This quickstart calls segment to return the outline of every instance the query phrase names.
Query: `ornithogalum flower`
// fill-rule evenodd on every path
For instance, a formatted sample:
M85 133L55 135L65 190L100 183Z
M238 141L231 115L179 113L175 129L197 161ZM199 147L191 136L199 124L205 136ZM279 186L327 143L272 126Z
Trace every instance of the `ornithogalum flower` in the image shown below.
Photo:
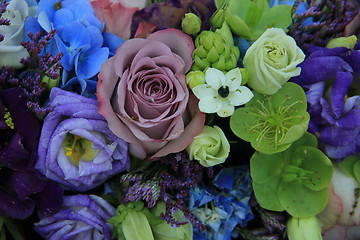
M255 97L242 108L237 109L230 120L230 126L233 132L240 138L251 143L253 148L260 152L269 153L279 152L284 150L289 147L292 143L301 137L307 131L309 120L309 115L307 111L306 98L305 94L301 87L293 83L285 83L281 89L271 96L260 94L254 90Z
M45 118L40 139L38 150L38 158L35 167L48 178L60 183L67 189L74 189L78 191L86 191L99 185L112 176L129 168L129 157L127 151L127 143L113 134L109 129L106 121L98 112L97 100L88 98L56 88L53 88L50 94L50 105L55 109Z
M100 197L93 195L76 195L74 196L63 196L63 204L60 210L56 213L50 216L43 218L37 223L35 223L35 231L45 239L69 239L80 240L87 239L110 240L113 226L105 221L115 215L115 208L103 199Z
M24 92L21 88L12 88L14 89L0 90L0 185L0 214L11 218L24 219L30 216L37 205L39 208L39 212L42 216L48 214L60 207L63 190L53 183L48 182L40 173L33 169L33 165L36 158L36 151L41 129L40 123L38 120L26 106L28 100Z
M193 92L196 97L200 99L199 104L199 108L202 112L209 113L217 113L221 117L227 117L232 115L235 110L235 106L239 106L244 104L248 102L254 96L250 89L244 86L241 86L242 80L240 69L236 68L232 70L225 74L219 70L214 68L207 68L205 75L206 83L197 86L193 88Z

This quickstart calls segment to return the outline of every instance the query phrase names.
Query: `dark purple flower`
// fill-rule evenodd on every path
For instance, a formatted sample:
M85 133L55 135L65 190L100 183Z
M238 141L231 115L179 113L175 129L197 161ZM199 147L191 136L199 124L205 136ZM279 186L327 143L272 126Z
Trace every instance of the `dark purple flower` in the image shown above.
M56 185L48 181L39 173L33 169L33 165L36 158L36 152L40 131L40 123L36 117L28 109L26 105L28 100L21 88L12 88L14 89L0 90L0 185L0 215L4 215L12 218L21 219L25 219L31 215L36 205L40 206L39 211L39 215L46 215L57 209L61 204L61 200L56 200L62 197L63 191Z
M76 195L74 196L64 196L62 208L56 213L48 217L42 218L39 223L35 223L35 231L45 239L60 239L64 240L69 239L75 240L94 239L101 240L99 239L111 240L112 225L106 222L108 218L115 216L116 209L103 199L100 197L93 195Z
M106 121L98 112L98 105L97 100L88 98L56 88L53 88L50 94L50 101L49 105L53 107L53 111L48 114L44 121L39 144L38 153L38 157L35 167L48 178L62 184L65 189L73 189L79 191L85 191L94 188L116 174L129 168L129 158L127 150L127 143L113 134L109 129Z
M300 66L302 70L300 75L292 80L305 88L308 104L308 110L310 114L309 132L313 133L318 137L320 146L330 158L335 159L339 161L350 155L356 155L360 150L360 82L359 78L360 74L360 53L359 44L352 50L345 48L338 48L330 49L318 47L311 47L308 52L307 58Z

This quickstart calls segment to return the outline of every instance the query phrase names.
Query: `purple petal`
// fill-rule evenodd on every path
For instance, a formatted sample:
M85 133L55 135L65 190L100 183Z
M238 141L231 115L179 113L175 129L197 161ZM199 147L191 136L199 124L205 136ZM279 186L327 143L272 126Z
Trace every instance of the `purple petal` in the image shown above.
M360 130L360 129L356 129L348 130L342 129L334 125L330 125L325 127L320 131L320 135L319 139L325 143L330 145L337 146L345 146L353 142L359 134Z
M331 106L328 102L328 101L323 98L320 99L320 103L322 106L322 110L321 115L327 122L331 124L335 124L336 120L334 119L333 112Z
M336 77L332 87L331 94L331 102L333 110L334 113L337 119L339 119L343 113L345 96L353 80L353 75L349 72L337 72Z
M30 199L28 198L23 201L19 200L18 198L8 194L5 190L0 189L0 215L2 215L17 219L24 219L30 216L33 212L35 206L34 202Z
M40 218L42 218L46 216L49 216L58 210L61 206L63 202L63 196L64 190L56 184L53 182L49 181L46 185L42 192L38 193L33 196L33 198L36 204L38 212Z

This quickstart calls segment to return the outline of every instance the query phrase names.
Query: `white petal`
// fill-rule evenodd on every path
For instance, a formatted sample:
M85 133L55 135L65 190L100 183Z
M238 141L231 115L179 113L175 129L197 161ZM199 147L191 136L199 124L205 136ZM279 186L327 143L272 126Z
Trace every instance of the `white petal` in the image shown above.
M226 74L227 84L228 87L229 85L229 89L230 91L234 91L241 85L242 79L241 73L239 68L234 68L236 69L233 69Z
M202 84L193 88L192 90L195 96L199 99L209 96L215 97L217 94L217 90L216 90L212 88L207 84Z
M208 68L205 74L205 78L207 83L213 88L217 90L218 89L221 87L221 82L225 80L222 79L225 79L225 75L219 70L214 68Z
M216 112L218 113L217 114L221 117L226 117L230 116L234 113L234 109L235 109L234 105L233 105L226 101L222 101L222 103L221 110Z
M237 106L242 105L250 101L251 99L254 95L249 88L245 87L246 86L241 86L238 91L232 92L229 95L228 99L232 105Z
M200 99L199 105L199 108L202 112L207 113L214 113L220 110L222 106L222 103L218 99L211 96L210 96Z

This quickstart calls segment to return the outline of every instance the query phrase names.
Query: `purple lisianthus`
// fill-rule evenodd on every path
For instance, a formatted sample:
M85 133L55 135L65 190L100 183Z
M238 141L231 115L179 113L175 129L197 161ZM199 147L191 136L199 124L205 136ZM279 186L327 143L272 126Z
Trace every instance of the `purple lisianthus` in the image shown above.
M60 239L64 240L69 239L75 240L76 239L82 240L87 239L99 239L111 240L112 225L106 222L108 218L115 216L116 209L103 199L100 197L93 195L76 195L74 196L64 196L62 208L56 213L48 217L42 218L39 223L35 223L35 231L45 239Z
M47 181L40 173L33 169L33 165L36 158L36 151L41 128L39 120L28 109L26 105L28 100L24 92L21 88L11 88L13 89L0 90L0 185L0 215L18 219L24 219L30 216L33 212L36 206L39 206L39 214L44 215L48 214L58 209L61 205L62 189L55 184Z
M358 43L353 50L341 47L330 49L318 47L311 47L307 54L307 58L300 66L302 70L300 75L292 80L302 86L306 92L308 104L308 109L310 116L309 131L317 136L319 140L319 144L323 151L331 158L340 161L350 155L356 155L360 150L360 94L359 90L360 62L360 46Z
M48 178L62 184L65 189L72 189L78 191L86 191L95 187L101 184L109 178L122 171L129 169L129 160L127 143L113 134L109 129L106 121L98 112L98 105L96 100L88 98L69 92L57 88L53 88L50 94L50 100L49 105L53 107L53 111L48 114L44 121L38 149L38 157L35 167Z

